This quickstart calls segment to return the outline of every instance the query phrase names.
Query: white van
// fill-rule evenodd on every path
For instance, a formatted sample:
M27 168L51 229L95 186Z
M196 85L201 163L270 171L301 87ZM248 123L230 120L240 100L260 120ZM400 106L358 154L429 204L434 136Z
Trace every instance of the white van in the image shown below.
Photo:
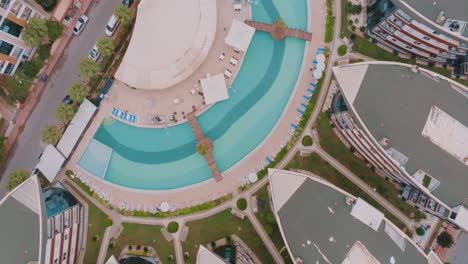
M119 24L119 21L117 17L113 14L109 20L106 26L105 34L110 37L112 37L116 30Z

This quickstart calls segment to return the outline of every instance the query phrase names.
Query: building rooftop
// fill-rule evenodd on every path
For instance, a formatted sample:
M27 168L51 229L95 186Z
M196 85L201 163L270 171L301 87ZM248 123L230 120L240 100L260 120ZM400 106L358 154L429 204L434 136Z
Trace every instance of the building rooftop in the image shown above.
M33 176L19 186L4 197L0 202L0 254L2 263L27 263L31 261L36 261L41 264L44 257L44 248L46 236L45 215L42 213L44 206L41 195L40 185L36 176Z
M142 0L138 6L137 17L131 40L122 62L115 75L116 79L121 80L133 88L160 90L174 85L186 79L200 66L207 56L215 38L217 22L217 15L216 0L175 0L171 1L161 0Z
M384 218L380 222L376 230L360 218L354 217L353 209L357 204L365 202L350 195L317 177L304 175L294 172L278 170L269 170L270 184L275 213L279 223L282 235L293 258L300 257L304 263L344 263L348 264L369 263L411 263L415 264L422 263L431 263L425 254L394 225ZM353 206L349 204L357 203Z
M456 20L464 22L468 22L468 1L464 0L396 0L392 0L396 5L408 13L413 13L424 16L424 17L441 26L444 26L444 23L448 20ZM466 27L461 35L468 38L468 30ZM445 22L438 21L438 17L445 15Z
M43 195L45 203L46 213L47 211L47 217L53 216L79 203L74 196L64 188L54 187L50 187L43 190Z
M359 116L365 127L377 141L384 137L390 140L390 146L407 157L407 161L403 164L407 172L412 175L420 169L430 176L438 180L440 184L432 193L452 208L459 205L468 197L468 157L467 150L468 138L466 133L468 125L468 89L460 85L456 88L450 83L435 73L424 71L413 72L409 65L394 63L377 63L349 64L333 68L348 106Z

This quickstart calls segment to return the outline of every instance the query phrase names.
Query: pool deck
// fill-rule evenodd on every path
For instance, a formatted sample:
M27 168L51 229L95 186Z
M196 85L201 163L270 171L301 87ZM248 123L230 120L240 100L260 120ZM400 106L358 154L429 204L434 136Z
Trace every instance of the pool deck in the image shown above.
M89 128L86 132L74 153L61 173L60 177L64 177L65 170L70 169L87 180L92 187L100 192L104 192L114 206L118 208L122 202L133 205L150 206L157 205L165 201L178 208L188 207L221 197L229 193L237 193L242 179L252 172L258 171L260 166L266 164L266 157L274 158L279 150L281 145L291 137L291 123L298 123L300 118L296 109L304 102L303 95L307 93L308 84L312 81L311 73L312 61L318 48L325 46L324 39L325 21L326 15L325 0L308 0L308 31L313 33L312 41L306 43L303 64L296 86L283 113L274 128L261 144L231 168L222 173L223 180L216 182L212 179L201 183L177 189L161 191L132 189L113 184L89 174L76 165L79 158L104 118L109 116L114 106L136 114L140 118L140 113L148 112L153 109L159 109L157 114L170 114L174 112L180 112L190 113L193 105L202 106L202 99L200 95L191 96L190 90L202 78L208 73L213 74L223 72L231 57L235 51L224 44L224 38L227 33L223 28L229 28L234 12L230 2L218 8L218 32L211 52L195 74L176 86L162 91L145 91L128 89L121 83L117 82L111 90L110 95L103 103ZM154 126L143 113L143 119L136 125L149 126ZM244 8L241 14L235 13L246 17L250 15L250 8ZM226 56L223 62L218 61L218 55L225 51ZM172 104L175 98L185 99L178 104ZM224 16L223 12L231 12L231 16ZM205 108L199 107L198 113L202 112ZM172 98L168 100L162 100L158 98ZM236 73L240 65L238 64L234 73ZM131 105L123 104L130 101ZM150 102L155 104L150 107ZM229 80L233 80L234 76ZM165 113L163 109L167 109Z

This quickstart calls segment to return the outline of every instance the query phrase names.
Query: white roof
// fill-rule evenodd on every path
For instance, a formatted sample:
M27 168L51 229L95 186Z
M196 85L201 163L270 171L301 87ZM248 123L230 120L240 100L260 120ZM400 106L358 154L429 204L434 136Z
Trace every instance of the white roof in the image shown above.
M345 96L351 105L353 104L359 90L363 81L368 68L368 64L362 64L358 65L350 64L351 66L347 65L343 66L339 66L333 67L333 71L336 78L342 89L345 94Z
M459 205L459 211L458 209L457 215L454 221L457 225L464 229L468 231L468 208L464 207L466 206L461 205L460 207Z
M72 151L88 124L97 108L96 106L86 99L85 99L79 108L77 112L73 118L70 122L68 126L57 145L57 149L66 157L68 157Z
M270 185L272 197L273 202L275 211L278 212L282 207L299 188L303 184L307 178L307 176L300 175L295 173L293 178L291 175L291 172L282 170L268 169L268 173L270 180Z
M348 253L345 258L342 262L341 264L380 264L380 263L369 251L360 241L356 241L352 248L348 251Z
M197 255L197 264L227 264L222 259L212 252L202 245L200 245L199 248Z
M39 162L36 167L50 182L52 182L59 172L65 160L65 157L52 145L48 145L42 155Z
M112 254L111 257L104 263L107 264L118 264L118 262L114 256Z
M247 51L248 47L253 36L255 32L255 28L252 27L238 20L234 19L233 19L229 32L225 39L225 43L233 47L243 51Z
M372 206L362 199L358 198L351 211L351 215L353 216L368 226L372 229L376 231L378 231L379 227L381 223L384 218L384 214Z
M205 78L200 80L201 85L206 104L211 104L215 103L219 101L225 100L229 98L229 96L225 82L225 80L223 74L218 74L213 76Z
M216 0L142 0L138 7L136 22L129 46L116 73L115 78L134 88L160 90L174 85L190 76L201 64L206 58L215 38L217 19L217 13Z

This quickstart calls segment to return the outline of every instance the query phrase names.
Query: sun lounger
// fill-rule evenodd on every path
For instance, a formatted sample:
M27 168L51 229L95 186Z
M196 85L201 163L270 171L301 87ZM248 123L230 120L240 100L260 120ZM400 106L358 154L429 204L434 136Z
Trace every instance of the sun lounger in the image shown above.
M225 53L224 52L219 55L219 60L222 61L223 61L225 57Z
M318 50L318 52L324 52L325 50L325 48L321 47L319 47Z
M292 123L290 124L292 128L293 127L295 129L297 129L298 128L296 124Z
M232 76L232 72L228 69L227 68L224 72L224 75L228 78L230 78Z
M265 158L268 163L272 163L273 161L271 159L271 157L270 159L267 155L266 158Z
M303 98L309 101L310 99L310 97L306 95L303 95Z
M304 111L300 109L297 109L297 112L302 115L304 114Z
M117 116L119 112L119 110L117 108L113 107L112 111L112 115Z
M127 113L122 111L120 114L120 118L124 120L126 120L127 114Z
M230 64L235 65L233 66L237 65L238 61L236 58L232 57L230 59Z
M313 62L313 64L317 64L319 62L315 59L311 62Z
M307 108L307 104L303 103L301 103L301 107L302 106L305 108Z
M307 88L307 91L313 94L314 92L314 90L309 88Z
M316 83L311 82L310 85L315 88L316 88Z

